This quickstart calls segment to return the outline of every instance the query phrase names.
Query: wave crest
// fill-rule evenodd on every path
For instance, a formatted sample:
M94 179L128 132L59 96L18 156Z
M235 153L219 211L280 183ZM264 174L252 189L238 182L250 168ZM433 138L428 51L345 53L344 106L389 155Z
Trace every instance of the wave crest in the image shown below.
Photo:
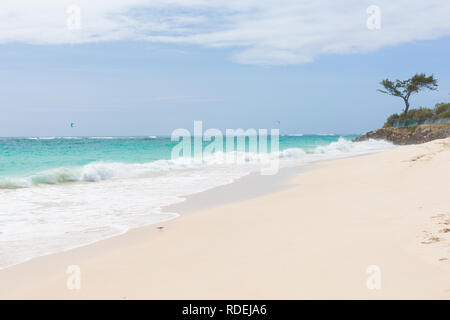
M74 167L70 168L64 167L47 170L29 176L21 177L8 177L0 178L0 189L8 189L23 188L46 184L59 184L71 182L96 182L113 179L147 177L156 174L176 170L196 169L211 165L222 164L226 164L228 159L241 159L243 164L251 164L256 163L263 157L274 159L297 160L297 159L306 160L312 156L312 160L329 159L345 156L358 155L370 153L388 149L394 147L391 143L380 140L371 140L360 142L353 142L341 137L338 141L322 146L318 146L308 152L300 148L290 148L274 153L264 155L246 152L231 152L235 154L221 152L217 152L201 159L189 158L181 158L170 160L158 160L153 162L143 163L97 162L93 162L80 167Z

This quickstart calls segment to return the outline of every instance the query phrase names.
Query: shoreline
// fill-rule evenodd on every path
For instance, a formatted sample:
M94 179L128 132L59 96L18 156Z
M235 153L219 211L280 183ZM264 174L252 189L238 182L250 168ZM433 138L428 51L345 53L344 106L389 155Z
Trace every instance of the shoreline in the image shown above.
M249 199L289 188L290 184L289 181L297 174L309 169L322 162L326 162L356 157L361 157L389 150L371 152L362 154L340 155L335 158L327 159L318 159L304 163L280 167L278 174L264 176L257 172L252 172L247 175L242 176L230 183L213 187L210 189L191 194L183 195L184 200L161 207L161 214L171 214L172 216L158 222L130 228L120 233L97 239L87 243L73 246L68 248L29 258L25 260L5 266L0 267L0 271L8 269L43 257L50 256L89 246L99 242L124 235L136 229L159 225L177 218L182 214L190 213L199 210L203 210L212 207Z
M321 162L331 161L329 159L312 163L280 168L278 173L274 175L262 176L257 171L241 177L230 183L212 188L208 190L192 194L186 195L185 200L180 202L161 207L161 213L172 213L176 211L177 216L168 219L160 222L129 229L123 233L115 235L86 244L65 250L31 258L25 261L5 267L0 269L0 283L4 284L8 284L2 276L11 272L15 275L16 271L20 273L27 269L41 269L43 265L47 264L47 260L59 259L62 256L83 255L86 249L99 253L103 250L105 244L115 246L119 246L129 237L135 237L136 241L151 239L156 236L161 232L159 228L165 228L173 221L183 216L192 214L199 210L203 210L222 205L234 203L247 200L287 189L292 187L292 180L296 175ZM270 187L266 184L255 184L258 180L266 182L270 182ZM4 299L2 290L0 285L0 300ZM252 193L248 193L248 186L254 187ZM245 189L245 194L239 193Z
M173 214L173 216L161 221L136 227L130 228L124 232L112 235L105 238L98 239L88 243L68 248L63 250L29 258L23 261L6 266L0 268L0 272L33 261L33 260L55 255L87 247L95 244L99 242L106 241L113 238L123 236L137 229L148 228L153 226L157 227L179 217L182 215L216 206L249 199L273 192L280 191L289 187L289 180L297 173L303 171L312 164L304 164L295 166L282 168L281 167L276 175L268 176L263 176L256 172L243 176L230 183L222 185L203 191L183 196L185 200L165 206L161 207L161 214ZM265 184L253 184L254 179L272 183L269 187ZM250 186L256 187L249 195L247 187ZM246 190L246 194L239 193L238 190ZM221 197L226 194L226 198Z
M54 163L46 169L36 167L36 178L30 173L19 176L15 176L13 171L0 180L0 195L4 195L5 201L0 207L2 212L8 212L14 219L8 221L8 216L2 216L0 223L6 226L4 234L0 234L5 247L0 260L0 269L4 269L38 257L65 251L84 246L122 234L134 228L149 225L170 219L179 214L166 214L162 212L164 206L184 201L187 195L195 194L223 185L229 184L255 170L250 166L233 166L228 169L216 168L209 166L211 158L207 162L205 168L193 166L193 171L200 169L198 173L191 171L190 165L185 169L185 163L163 159L147 162L104 162L95 160L91 162L72 167L68 165ZM325 140L316 136L298 140L286 139L285 148L279 154L283 167L290 162L297 162L299 166L308 165L312 162L321 161L373 152L390 147L380 143L369 143L353 144L345 137L337 135ZM262 192L252 192L253 187L248 190L244 190L241 194L251 193L253 197ZM257 188L269 186L270 182L253 185ZM206 196L201 202L203 207L206 202L213 204ZM136 178L144 177L148 174L150 179L137 180ZM218 203L228 202L217 198ZM270 187L265 193L276 189ZM51 143L46 149L54 148ZM126 197L123 193L130 192ZM28 225L26 233L24 226Z
M421 145L406 147L358 157L324 161L303 167L283 168L283 177L257 176L245 176L232 183L189 196L186 201L163 208L165 212L175 208L182 214L175 219L130 230L124 234L67 251L40 257L0 270L0 298L61 298L65 299L94 298L124 299L129 298L290 298L340 298L345 297L368 298L449 298L450 293L448 260L438 260L444 250L435 247L447 242L441 241L430 243L434 250L419 250L408 241L402 242L395 227L407 224L413 229L423 229L425 222L434 224L431 216L424 222L421 215L414 211L410 221L405 221L404 215L388 216L383 212L383 223L379 223L380 217L369 215L370 224L355 213L372 211L369 207L347 201L356 197L349 197L340 189L352 190L369 203L373 201L366 192L373 192L364 177L354 176L352 170L359 170L369 175L373 166L382 168L380 163L390 161L399 172L406 161L423 166L422 159L448 153L446 148L436 151L442 145L450 144L449 139ZM371 292L364 288L365 269L355 274L361 288L356 289L351 286L342 292L336 292L336 283L342 283L339 278L328 278L334 273L330 263L344 264L350 270L340 270L349 278L347 272L356 268L341 258L352 260L371 255L354 244L354 237L371 249L381 246L390 253L381 256L385 265L390 265L389 257L396 261L399 249L402 254L402 263L394 268L398 274L406 259L413 265L413 271L422 270L426 277L418 281L423 293L406 284L407 277L398 275L405 288L391 288L387 291ZM65 289L66 266L80 264L87 288L78 292ZM385 235L392 241L402 243L401 250L381 239L373 239L371 223L385 232L391 230ZM264 276L259 283L250 270L262 276L260 268L276 273L284 280L279 284ZM297 275L305 290L293 288L289 283L298 282L292 264L320 283L316 283L304 275ZM384 205L391 214L391 205L401 211L404 205L385 192L388 201ZM317 215L297 215L295 203ZM284 267L271 259L271 254L290 262ZM361 179L355 189L354 181L334 180L341 177ZM117 280L116 285L105 285L106 275ZM385 165L382 172L394 175L399 173ZM286 249L291 247L301 249L297 255ZM435 278L447 280L437 288ZM337 208L340 218L331 214L332 208ZM332 179L321 188L316 181L326 181ZM332 282L328 289L323 292L327 279ZM145 279L144 285L136 281L135 276ZM383 203L383 196L375 194L376 200ZM443 198L444 206L450 216L450 208ZM162 279L155 278L150 272L158 272ZM409 240L411 230L402 230ZM187 265L187 271L172 262ZM351 236L336 230L340 227L347 231ZM192 279L202 284L196 289ZM351 257L352 249L361 254ZM431 200L422 207L435 205ZM276 212L281 220L274 217L270 212ZM210 295L205 295L209 286L212 291ZM406 270L405 276L416 275ZM304 232L297 234L295 226ZM245 254L240 246L250 250ZM202 255L201 249L207 260L199 259ZM194 249L186 243L197 244ZM340 258L335 250L344 253ZM364 230L354 229L357 224ZM314 252L315 242L319 252ZM438 274L432 277L430 270ZM235 288L238 283L245 287ZM352 169L346 173L342 168ZM250 188L254 193L248 197ZM300 260L298 255L308 257ZM226 270L219 262L230 268ZM328 203L333 198L337 203ZM429 174L432 168L425 168ZM386 189L393 187L386 183ZM268 178L263 184L262 178ZM220 277L217 269L223 273ZM320 271L327 270L323 275Z
M201 210L205 210L214 207L251 199L272 193L288 189L291 185L291 181L296 175L308 169L315 164L302 164L290 167L279 168L279 172L275 175L268 175L264 176L257 172L253 172L245 176L240 177L231 183L215 187L211 189L185 196L185 200L177 203L162 207L162 213L171 213L175 211L180 215L186 214Z

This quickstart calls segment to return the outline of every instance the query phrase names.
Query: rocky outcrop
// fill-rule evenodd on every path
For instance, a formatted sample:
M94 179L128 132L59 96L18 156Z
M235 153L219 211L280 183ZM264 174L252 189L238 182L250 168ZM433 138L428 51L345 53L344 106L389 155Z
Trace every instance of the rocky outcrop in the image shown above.
M439 124L425 124L412 127L392 128L394 127L387 128L383 128L373 131L371 131L355 139L354 141L362 141L370 139L379 139L386 140L398 145L417 144L428 142L437 139L441 139L450 137L450 123L443 123Z

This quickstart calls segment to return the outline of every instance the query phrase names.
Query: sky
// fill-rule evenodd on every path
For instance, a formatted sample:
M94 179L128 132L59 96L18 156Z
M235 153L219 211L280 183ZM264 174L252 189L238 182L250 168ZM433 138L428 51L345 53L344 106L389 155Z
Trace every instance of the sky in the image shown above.
M405 79L418 72L433 74L439 81L439 91L419 93L411 98L412 107L433 107L435 103L450 101L450 69L447 64L450 53L450 2L445 0L374 1L354 0L330 1L276 0L135 0L57 1L5 0L0 3L0 136L104 136L169 135L175 128L185 128L192 131L194 120L202 120L204 128L280 128L282 133L324 133L356 134L381 127L389 114L401 112L403 105L401 99L377 93L381 79Z

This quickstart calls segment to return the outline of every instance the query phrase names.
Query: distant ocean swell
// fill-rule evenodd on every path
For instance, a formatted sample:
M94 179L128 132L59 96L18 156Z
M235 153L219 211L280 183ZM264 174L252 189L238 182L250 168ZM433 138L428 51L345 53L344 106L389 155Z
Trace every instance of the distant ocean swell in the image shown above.
M36 139L0 138L1 157L0 165L0 241L2 248L0 255L0 269L32 258L81 246L123 233L132 228L153 224L176 217L177 213L163 212L162 207L183 201L187 195L197 193L232 182L259 169L257 154L249 153L239 154L245 161L237 165L221 162L226 154L218 152L199 161L188 158L168 160L173 143L167 138L73 138ZM326 136L289 136L280 138L280 151L267 156L276 159L281 167L302 165L318 161L371 153L392 148L391 144L381 141L350 142L352 137Z
M148 177L159 172L177 170L196 169L220 163L227 156L220 152L217 152L211 156L207 156L200 161L188 158L180 158L173 160L158 160L146 163L126 163L120 162L98 161L89 163L83 166L75 167L58 167L24 176L12 176L0 177L0 189L5 189L26 188L40 185L51 184L60 184L72 182L95 182L112 179L136 178L141 177ZM362 154L379 151L392 146L388 142L371 140L363 142L353 142L340 137L339 140L324 146L318 146L311 150L305 150L301 148L288 148L268 156L273 158L278 157L279 159L320 160L320 156L325 159L340 156L346 156ZM240 155L248 164L256 164L258 160L258 154L247 153Z

